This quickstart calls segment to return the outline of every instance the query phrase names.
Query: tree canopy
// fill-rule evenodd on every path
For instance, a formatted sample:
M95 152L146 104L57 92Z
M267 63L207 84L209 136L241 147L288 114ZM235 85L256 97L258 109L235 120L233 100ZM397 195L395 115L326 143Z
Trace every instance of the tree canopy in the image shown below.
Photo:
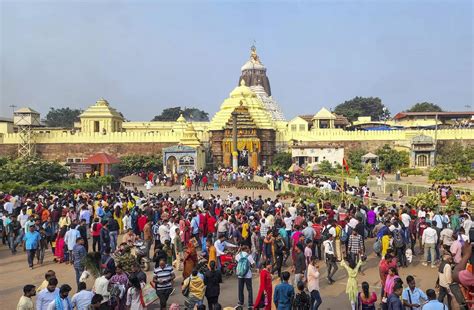
M364 167L362 164L362 156L368 153L364 150L359 148L357 149L349 150L347 164L349 165L349 169L354 171L356 172L360 172L362 171Z
M438 151L436 159L436 164L443 164L447 166L457 174L460 176L468 176L473 173L472 164L474 161L474 146L464 146L459 142L452 143L448 143L442 144L438 146Z
M58 108L58 109L51 107L49 111L46 116L45 122L47 126L52 127L61 127L74 128L74 122L79 120L79 115L83 112L78 109L70 109L69 107L65 108Z
M152 171L157 172L163 170L163 165L162 156L158 154L156 155L131 155L125 156L120 158L121 162L120 161L119 168L120 174L125 175L142 172L143 171Z
M409 156L408 152L404 151L398 151L389 147L387 144L377 150L375 154L379 156L379 168L384 170L388 172L391 172L395 170L409 165Z
M286 172L291 167L292 161L292 157L290 153L286 152L281 152L274 155L273 162L272 168L275 170L281 170Z
M184 110L180 107L173 107L164 109L160 115L156 115L151 121L176 121L181 113L183 116L187 121L209 121L209 115L207 112L200 110L196 108L184 108Z
M68 173L66 168L57 162L52 162L32 157L30 158L11 159L5 158L0 159L0 183L11 181L22 182L26 184L36 185L48 181L56 182L65 179Z
M376 97L361 97L357 96L357 97L340 104L335 107L334 112L338 114L341 114L348 118L351 121L355 121L358 117L363 116L371 116L373 120L377 121L382 120L390 116L389 110L385 107L380 98Z
M407 112L443 112L442 108L438 105L433 103L427 102L420 102L422 103L417 103L407 110Z

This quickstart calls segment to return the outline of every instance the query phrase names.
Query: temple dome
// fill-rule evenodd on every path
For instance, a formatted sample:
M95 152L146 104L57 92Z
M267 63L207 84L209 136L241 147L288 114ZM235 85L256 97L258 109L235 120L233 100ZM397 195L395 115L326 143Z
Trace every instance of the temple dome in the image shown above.
M250 70L266 70L265 66L261 63L252 62L252 60L249 60L241 67L241 71Z
M230 97L233 98L238 98L242 97L247 98L252 97L256 97L256 94L250 89L251 88L246 86L245 80L242 79L240 83L240 86L238 86L230 93Z

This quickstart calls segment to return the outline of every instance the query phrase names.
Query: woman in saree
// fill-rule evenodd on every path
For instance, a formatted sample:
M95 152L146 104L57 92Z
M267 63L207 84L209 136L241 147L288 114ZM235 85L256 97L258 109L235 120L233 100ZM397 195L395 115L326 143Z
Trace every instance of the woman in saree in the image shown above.
M341 262L341 266L347 271L348 277L346 288L346 294L348 295L352 310L355 310L358 293L358 288L357 275L360 268L362 264L362 260L359 260L357 265L353 259L349 259L349 265L346 264L344 260Z
M184 261L183 276L183 280L187 278L191 275L192 271L195 267L197 264L198 260L194 240L190 240L192 241L188 242L186 250L184 254Z
M57 237L55 243L54 260L59 263L62 263L64 260L64 250L65 244L64 237L66 233L67 229L67 227L63 226L65 227L61 227L57 235Z
M112 305L112 309L117 310L122 310L126 309L125 304L126 306L126 298L125 294L127 290L128 282L128 277L126 273L125 273L121 264L116 265L116 273L111 278L109 282L109 287L112 291L113 286L116 289L113 291L118 293L113 296Z
M265 261L261 264L260 277L260 284L257 296L254 304L255 308L262 308L266 310L271 310L272 306L272 276L271 271L272 265L270 261Z
M123 210L121 206L121 204L117 204L114 208L113 216L114 218L117 222L119 226L119 231L121 234L124 230L123 229L123 225L122 218L124 214L123 215Z

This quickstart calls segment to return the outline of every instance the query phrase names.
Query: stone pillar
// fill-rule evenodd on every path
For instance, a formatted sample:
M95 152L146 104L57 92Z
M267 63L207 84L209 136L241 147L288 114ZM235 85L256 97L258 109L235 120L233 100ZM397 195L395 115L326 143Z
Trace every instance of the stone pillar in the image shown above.
M237 139L237 112L233 111L232 114L233 125L232 128L232 167L234 172L238 172L238 158Z

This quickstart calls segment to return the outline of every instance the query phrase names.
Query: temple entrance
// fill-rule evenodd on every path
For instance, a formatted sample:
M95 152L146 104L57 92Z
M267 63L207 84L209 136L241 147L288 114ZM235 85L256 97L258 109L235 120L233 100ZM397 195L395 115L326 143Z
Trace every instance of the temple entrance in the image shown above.
M177 161L176 157L172 156L170 156L167 161L166 164L167 171L173 174L175 174L177 170Z
M248 167L249 163L249 153L247 149L245 147L244 149L238 152L238 166L241 167Z
M417 155L417 161L416 165L419 167L427 167L429 162L429 154L421 154Z

